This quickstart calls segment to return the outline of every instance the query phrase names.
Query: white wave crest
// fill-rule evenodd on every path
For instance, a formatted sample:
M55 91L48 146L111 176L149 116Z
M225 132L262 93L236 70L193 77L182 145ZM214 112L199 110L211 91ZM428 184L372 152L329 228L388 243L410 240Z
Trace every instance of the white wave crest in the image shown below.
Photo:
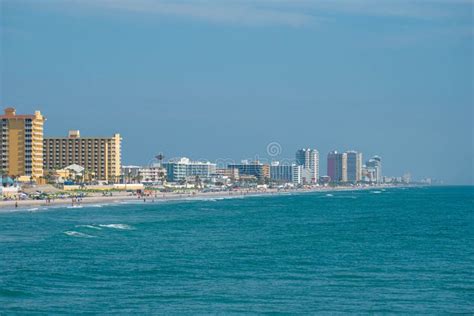
M90 235L83 233L75 231L65 231L64 233L69 236L73 237L82 238L94 238L95 236Z
M102 228L97 226L91 225L76 225L76 227L90 228L91 229L101 230Z
M132 230L133 228L132 226L125 224L101 224L97 226L108 228L123 230Z

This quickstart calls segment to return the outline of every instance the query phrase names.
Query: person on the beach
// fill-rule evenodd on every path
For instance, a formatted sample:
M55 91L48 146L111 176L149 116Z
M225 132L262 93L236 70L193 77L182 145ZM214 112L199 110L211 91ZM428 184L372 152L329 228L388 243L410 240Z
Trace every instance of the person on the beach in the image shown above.
M15 201L15 208L18 208L18 201Z

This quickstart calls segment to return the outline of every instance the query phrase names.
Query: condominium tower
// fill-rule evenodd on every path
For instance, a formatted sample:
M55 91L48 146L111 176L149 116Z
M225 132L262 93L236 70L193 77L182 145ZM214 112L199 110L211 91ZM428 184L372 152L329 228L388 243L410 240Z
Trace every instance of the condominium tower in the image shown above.
M43 175L43 127L46 119L38 110L32 115L19 115L14 108L6 108L4 115L0 115L1 122L0 131L0 168L3 173L16 177L39 180Z
M121 173L121 139L120 134L116 134L111 137L81 137L79 131L69 131L68 137L48 137L44 139L44 166L46 170L52 170L61 169L72 164L83 166L90 175L97 180L114 181L118 181Z
M355 151L348 151L346 152L347 156L347 181L350 182L356 183L361 181L362 167L362 153L359 153Z
M347 182L348 178L347 177L347 153L338 153L337 151L333 151L328 154L327 161L327 172L331 182L337 183L342 182Z
M374 180L377 184L382 182L382 164L381 157L378 156L374 156L366 162L366 168L370 171L371 171L374 176L373 182Z
M292 183L297 185L302 184L302 174L303 166L298 165L294 164L288 165L284 165L274 162L270 167L270 179L275 182L284 183Z
M309 175L307 180L304 176L303 182L317 183L319 179L319 152L315 149L311 149L301 149L297 151L295 156L296 160L296 164L303 167L303 173Z

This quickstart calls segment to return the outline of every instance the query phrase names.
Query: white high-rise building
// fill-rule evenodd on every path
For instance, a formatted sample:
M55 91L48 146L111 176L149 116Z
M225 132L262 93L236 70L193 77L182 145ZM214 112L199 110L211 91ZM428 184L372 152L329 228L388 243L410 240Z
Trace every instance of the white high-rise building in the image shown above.
M278 163L273 163L270 167L270 178L272 181L284 183L292 183L298 185L302 183L302 173L303 167L294 164L288 165L281 165Z
M319 151L315 149L307 149L301 149L297 151L295 156L296 160L296 164L303 167L303 183L317 183L319 178Z
M369 169L373 170L375 181L377 183L381 183L382 181L382 165L381 158L378 156L374 156L366 162L366 167Z

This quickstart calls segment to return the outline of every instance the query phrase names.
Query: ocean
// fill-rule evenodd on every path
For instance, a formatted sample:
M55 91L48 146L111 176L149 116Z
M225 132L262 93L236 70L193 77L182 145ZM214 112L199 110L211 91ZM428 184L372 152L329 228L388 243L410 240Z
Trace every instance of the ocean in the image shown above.
M307 193L271 196L167 202L85 206L81 208L39 208L28 211L9 211L0 213L0 314L73 314L80 313L103 314L176 314L283 313L287 314L344 313L394 313L415 314L474 313L474 187L453 186L380 189L326 193Z

